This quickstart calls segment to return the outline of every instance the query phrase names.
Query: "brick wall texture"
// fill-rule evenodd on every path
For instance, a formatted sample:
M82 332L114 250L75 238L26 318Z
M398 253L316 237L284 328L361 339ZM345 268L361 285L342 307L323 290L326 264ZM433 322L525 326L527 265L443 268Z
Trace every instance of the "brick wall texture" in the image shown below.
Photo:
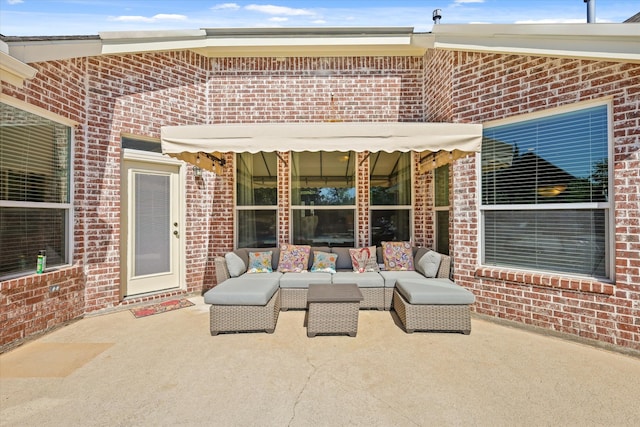
M205 291L216 284L213 257L233 249L234 223L234 154L224 154L227 165L219 176L205 171L203 178L194 178L190 167L186 167L185 194L185 284L182 290L123 300L120 248L121 228L121 135L159 138L161 125L234 123L356 121L418 121L479 123L582 101L610 96L614 110L616 263L615 283L481 267L478 258L479 238L478 187L475 156L458 159L452 166L452 205L451 244L456 282L473 291L477 298L473 311L640 351L640 129L640 65L581 60L431 50L423 57L279 58L241 58L211 59L186 51L105 56L30 64L39 72L20 89L3 83L1 93L76 121L74 142L74 264L55 272L4 281L1 285L0 349L86 314L121 308L137 302ZM419 173L419 154L414 155L414 243L433 246L432 173ZM368 245L368 161L365 153L358 153L358 245ZM290 236L288 162L278 160L278 239L287 242ZM59 292L49 292L53 283L60 286ZM287 151L279 156L288 160Z
M473 291L478 299L474 307L477 312L636 350L640 349L640 196L640 65L584 60L457 52L449 52L454 70L451 75L452 105L446 100L443 109L451 109L450 121L482 123L493 120L606 97L611 98L613 107L614 168L615 266L615 284L550 274L538 274L479 267L478 244L480 240L476 192L478 188L475 159L471 157L457 162L454 166L453 237L455 264L455 281Z

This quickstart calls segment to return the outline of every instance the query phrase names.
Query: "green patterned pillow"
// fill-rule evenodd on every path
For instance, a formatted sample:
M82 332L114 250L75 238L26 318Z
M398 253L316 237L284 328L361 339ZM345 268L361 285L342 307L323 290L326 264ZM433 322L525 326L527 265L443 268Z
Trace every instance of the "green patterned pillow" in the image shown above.
M311 272L317 272L336 273L336 263L338 256L337 254L324 252L320 251L314 251L314 260L313 264L311 268Z
M247 273L251 274L256 273L269 273L273 272L272 265L272 251L268 251L264 252L249 252L249 263Z

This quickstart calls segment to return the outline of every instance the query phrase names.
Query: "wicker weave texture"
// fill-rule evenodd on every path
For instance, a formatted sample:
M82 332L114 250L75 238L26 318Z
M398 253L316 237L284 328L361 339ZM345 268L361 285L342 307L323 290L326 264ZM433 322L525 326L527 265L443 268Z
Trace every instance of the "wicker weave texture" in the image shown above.
M309 303L307 323L307 335L312 338L317 334L347 334L352 337L356 336L357 332L359 308L360 308L360 302L319 302L317 303Z
M389 288L384 288L384 301L385 307L384 305L385 310L390 310L392 306L393 295L394 291L395 288Z
M283 311L290 309L307 309L307 297L308 289L304 288L281 288L281 307ZM359 288L364 298L360 303L360 309L374 309L385 310L384 289L382 288ZM331 286L329 283L327 286Z
M216 284L219 284L230 278L230 274L227 265L225 257L215 257L214 262L216 278Z
M211 305L210 310L210 327L211 335L216 335L221 332L258 331L263 330L270 334L274 332L280 310L280 292L278 289L274 294L270 300L265 306L245 305Z
M281 300L281 307L283 311L290 309L307 309L307 295L308 289L304 288L280 288Z
M409 304L398 291L394 291L393 300L393 306L407 333L411 333L416 330L435 331L457 331L465 334L469 334L471 330L470 311L469 305L465 304L455 305L431 305L427 304L421 305Z
M372 309L383 310L385 309L384 292L384 288L359 288L362 294L364 299L360 303L360 309Z

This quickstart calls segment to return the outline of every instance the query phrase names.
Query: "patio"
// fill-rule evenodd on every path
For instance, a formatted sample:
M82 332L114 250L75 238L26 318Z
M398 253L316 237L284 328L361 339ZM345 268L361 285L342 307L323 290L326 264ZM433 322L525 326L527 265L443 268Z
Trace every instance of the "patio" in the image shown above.
M210 337L208 308L199 296L194 298L195 306L140 319L125 311L83 319L0 356L0 418L3 426L32 425L104 426L133 425L255 425L267 426L348 425L381 425L636 425L640 414L637 402L640 395L640 359L549 336L507 327L474 316L471 335L422 333L405 334L388 311L360 311L358 337L334 336L307 338L303 311L281 312L275 333L226 334Z

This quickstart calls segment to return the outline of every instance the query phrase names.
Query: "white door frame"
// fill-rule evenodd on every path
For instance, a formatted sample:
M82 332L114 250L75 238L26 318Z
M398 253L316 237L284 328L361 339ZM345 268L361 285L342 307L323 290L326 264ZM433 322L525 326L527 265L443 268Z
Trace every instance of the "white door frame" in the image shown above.
M124 165L124 161L132 161L149 163L150 166L157 165L179 166L178 181L178 194L176 194L176 200L179 205L179 210L180 220L177 230L180 237L178 244L179 256L179 267L178 276L179 284L178 289L186 290L186 245L185 222L186 216L185 195L186 169L183 162L163 155L159 153L150 152L131 149L122 149L121 174L121 185L128 182ZM121 223L120 256L121 278L120 291L122 296L127 295L127 266L128 260L127 253L128 241L131 237L129 236L125 227L128 227L127 220L128 213L124 210L129 201L122 200L123 196L121 191ZM132 295L133 298L138 295Z

